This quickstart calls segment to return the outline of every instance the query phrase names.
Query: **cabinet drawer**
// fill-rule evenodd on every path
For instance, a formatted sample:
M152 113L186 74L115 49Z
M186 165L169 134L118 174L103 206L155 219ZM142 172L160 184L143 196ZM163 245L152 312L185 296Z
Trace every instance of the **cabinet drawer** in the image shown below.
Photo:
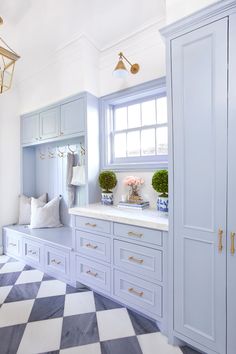
M110 262L110 253L111 243L109 238L85 232L78 230L75 231L76 245L76 251L83 254L93 258L93 257L99 259L103 261Z
M111 282L110 271L110 267L108 267L103 265L79 256L78 254L76 257L76 280L80 281L86 285L104 290L108 292L110 292Z
M153 284L135 277L136 276L131 276L119 271L115 270L114 273L114 290L115 296L120 298L124 300L126 304L141 310L144 309L148 311L153 315L160 317L162 317L162 287L158 285Z
M45 249L45 270L56 275L59 274L64 277L68 279L70 272L69 266L70 268L70 262L69 251L66 251L52 247L46 246Z
M91 231L96 231L104 233L110 233L110 223L109 221L101 220L93 218L86 217L80 216L76 216L75 221L75 226L78 228L82 228Z
M124 269L125 270L137 273L141 276L152 278L153 280L162 281L162 260L163 258L162 251L153 249L146 247L137 245L122 241L114 240L114 259L115 265Z
M157 230L140 227L136 226L117 223L114 223L114 235L128 238L133 240L137 240L141 242L144 242L149 243L155 245L162 246L162 232Z
M37 265L41 265L43 262L43 248L41 244L30 240L28 239L23 239L23 257L24 257L26 261L28 261Z
M9 230L5 230L5 247L6 253L8 253L14 256L21 256L21 252L22 238L16 233Z

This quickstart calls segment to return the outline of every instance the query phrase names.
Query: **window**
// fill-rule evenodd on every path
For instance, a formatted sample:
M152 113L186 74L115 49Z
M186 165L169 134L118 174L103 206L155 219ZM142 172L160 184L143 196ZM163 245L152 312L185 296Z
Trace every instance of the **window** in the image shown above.
M158 80L152 81L149 87L146 84L144 89L143 85L133 88L129 95L130 89L107 97L102 99L103 131L103 168L123 169L142 168L166 167L168 152L167 104L165 86L162 79L162 85L155 85Z

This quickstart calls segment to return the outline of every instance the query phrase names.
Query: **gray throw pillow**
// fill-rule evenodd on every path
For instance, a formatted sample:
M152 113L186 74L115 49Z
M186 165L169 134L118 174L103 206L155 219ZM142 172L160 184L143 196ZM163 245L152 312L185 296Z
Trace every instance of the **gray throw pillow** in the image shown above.
M28 197L24 195L20 195L19 198L19 219L18 224L25 225L29 225L31 220L31 197ZM47 202L47 193L46 193L41 196L37 199L45 203Z

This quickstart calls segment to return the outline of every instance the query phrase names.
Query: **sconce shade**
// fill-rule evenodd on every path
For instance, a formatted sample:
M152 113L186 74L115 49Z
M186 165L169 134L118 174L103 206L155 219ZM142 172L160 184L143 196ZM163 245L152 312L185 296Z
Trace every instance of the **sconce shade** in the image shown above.
M138 63L133 64L126 58L122 52L120 52L119 55L119 59L118 63L115 68L113 72L114 77L123 78L127 76L128 72L124 64L123 60L124 60L128 63L130 67L130 71L132 74L136 74L138 73L140 68Z
M122 59L120 59L117 64L113 72L113 75L118 78L123 78L127 76L128 74L128 72L126 68Z

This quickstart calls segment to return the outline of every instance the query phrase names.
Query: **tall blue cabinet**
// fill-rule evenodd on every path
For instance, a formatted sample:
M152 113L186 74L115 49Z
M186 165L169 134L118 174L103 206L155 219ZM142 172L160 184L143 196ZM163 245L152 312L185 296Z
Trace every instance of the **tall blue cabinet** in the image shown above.
M169 301L170 316L169 325L170 338L182 340L206 353L236 354L236 338L235 334L236 322L236 258L234 241L236 229L235 213L236 209L236 165L235 161L236 141L236 40L236 2L225 0L215 4L167 27L160 32L166 37L167 51L167 79L168 93L170 158L169 173L170 177L169 250L169 287L171 294Z

